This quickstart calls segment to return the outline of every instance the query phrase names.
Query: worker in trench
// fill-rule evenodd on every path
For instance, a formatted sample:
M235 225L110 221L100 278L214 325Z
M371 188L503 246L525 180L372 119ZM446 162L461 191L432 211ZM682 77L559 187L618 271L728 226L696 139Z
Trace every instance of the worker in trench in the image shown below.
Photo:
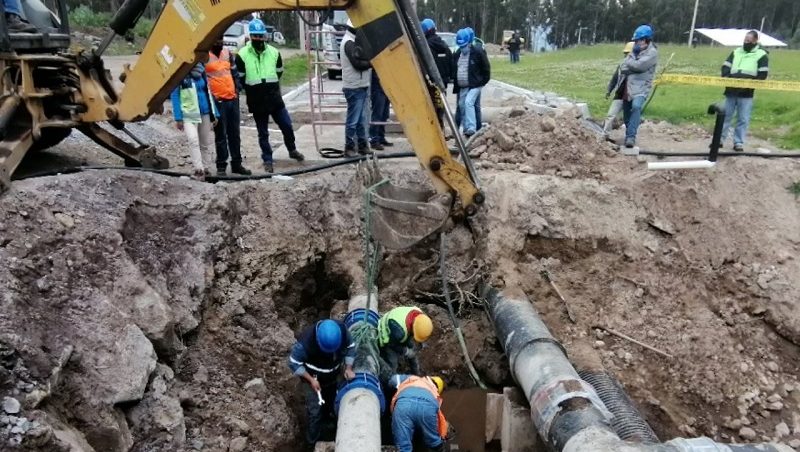
M344 377L351 381L355 376L353 365L355 358L355 345L346 327L341 321L325 319L319 321L303 330L297 342L293 345L289 359L289 366L292 372L304 382L307 422L306 447L312 451L320 437L324 419L334 417L333 410L341 369L344 363Z
M390 378L389 385L397 390L391 401L393 439L398 452L409 452L422 450L440 452L447 450L447 441L450 434L449 425L441 409L442 400L441 395L444 389L444 381L438 376L419 376L398 374Z
M420 309L416 307L395 307L380 318L378 325L378 339L381 357L388 365L388 371L391 375L396 373L402 357L406 358L409 365L410 372L415 375L420 375L420 368L417 356L418 345L427 341L433 330L432 320ZM385 374L383 368L381 373Z

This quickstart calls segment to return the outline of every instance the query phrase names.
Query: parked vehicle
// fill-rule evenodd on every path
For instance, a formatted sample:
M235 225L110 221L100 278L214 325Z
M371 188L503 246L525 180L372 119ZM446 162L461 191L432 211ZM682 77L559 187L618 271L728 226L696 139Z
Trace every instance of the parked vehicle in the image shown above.
M230 51L235 53L245 46L249 40L248 23L244 21L237 21L228 27L224 33L223 38L223 45Z
M333 16L328 19L321 28L323 32L318 48L322 49L323 53L324 67L326 68L329 79L333 80L341 77L340 45L346 30L346 25L349 19L346 12L342 11L334 11Z

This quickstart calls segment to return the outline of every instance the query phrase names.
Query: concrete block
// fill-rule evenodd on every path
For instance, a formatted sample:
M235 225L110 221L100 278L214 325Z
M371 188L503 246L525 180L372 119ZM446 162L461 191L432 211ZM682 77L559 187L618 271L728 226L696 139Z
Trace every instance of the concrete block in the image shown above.
M582 118L587 119L591 119L591 114L587 103L578 103L576 104L575 104L578 109L580 113Z
M504 388L503 393L503 408L501 436L501 447L503 452L544 452L545 449L540 446L535 428L531 419L530 409L525 402L524 394L517 388Z
M487 394L486 403L486 443L489 443L496 439L500 439L503 422L503 418L504 398L503 394L493 394Z

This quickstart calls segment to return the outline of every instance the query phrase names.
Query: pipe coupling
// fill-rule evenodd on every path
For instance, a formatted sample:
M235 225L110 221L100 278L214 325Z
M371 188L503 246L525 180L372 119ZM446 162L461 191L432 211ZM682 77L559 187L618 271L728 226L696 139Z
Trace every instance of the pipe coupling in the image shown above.
M580 398L587 400L601 412L606 421L610 421L614 417L591 386L583 380L577 379L556 380L549 385L541 388L531 396L529 401L531 408L531 416L541 438L549 438L551 425L557 414L562 411L562 403L571 399Z
M366 389L374 393L378 400L380 405L380 412L384 414L386 402L381 389L380 383L377 377L370 373L364 372L357 372L355 378L348 382L337 391L335 402L335 412L338 416L341 401L347 392L353 389L360 388Z

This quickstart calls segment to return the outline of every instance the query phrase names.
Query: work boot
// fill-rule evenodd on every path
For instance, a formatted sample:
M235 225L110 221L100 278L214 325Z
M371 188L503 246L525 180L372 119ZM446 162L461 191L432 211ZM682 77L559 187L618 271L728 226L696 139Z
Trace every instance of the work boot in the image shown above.
M380 143L382 145L385 147L392 147L394 144L390 142L384 138L383 138Z
M364 155L368 155L373 153L373 151L372 151L367 143L362 143L360 144L359 145L358 154Z
M290 150L289 153L290 158L291 158L299 162L301 162L305 160L304 155L299 152L296 150Z
M373 150L375 150L379 151L384 150L384 146L379 142L375 142L377 143L371 143L370 146Z
M241 165L235 165L237 166L232 166L232 174L244 175L247 176L252 175L252 172L246 168Z
M274 173L274 169L273 164L272 162L264 162L263 165L264 171L267 173Z
M635 139L631 138L626 138L624 144L626 148L633 148L635 144Z
M226 168L218 168L216 174L218 176L227 176L227 173Z
M354 146L348 146L350 145L346 146L345 147L343 156L346 158L351 158L359 156L355 149Z
M38 33L38 29L33 25L29 23L16 14L10 14L6 13L6 21L8 28L9 32L14 33Z
M733 149L736 152L744 152L743 144L734 144Z

